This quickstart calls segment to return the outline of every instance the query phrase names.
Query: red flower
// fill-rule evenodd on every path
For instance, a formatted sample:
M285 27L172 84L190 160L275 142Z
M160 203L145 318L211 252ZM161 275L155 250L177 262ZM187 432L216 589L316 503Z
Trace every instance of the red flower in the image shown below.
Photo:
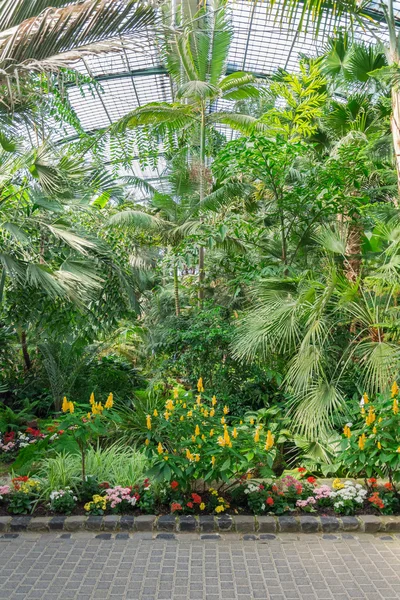
M385 489L389 491L393 491L393 485L390 483L385 483L384 485Z
M64 432L64 430L59 430L58 433L58 435L62 435Z
M369 478L367 481L371 486L372 487L376 487L377 485L377 479L372 477L373 478Z
M316 482L316 478L312 476L311 476L307 478L307 482L311 484L314 484Z
M11 431L4 434L4 442L5 444L9 443L9 442L14 440L15 436L15 432Z
M179 483L177 481L173 480L170 485L173 490L175 490L179 487Z
M26 433L28 433L34 436L35 437L41 437L42 435L42 433L38 429L30 427L29 426L26 430Z
M278 486L275 484L273 484L271 488L273 492L276 492L274 493L278 492Z
M270 506L274 505L274 501L272 497L268 497L266 500L266 504Z
M307 472L307 469L303 467L300 467L297 469L299 473L303 473Z
M266 487L262 484L260 484L259 487L260 490L264 490L265 488Z
M380 498L379 493L380 492L374 492L368 499L368 501L375 505L377 508L382 509L385 507L383 500Z
M180 503L177 503L175 502L171 504L171 512L174 512L178 510L182 510L182 507Z
M200 504L202 501L201 496L195 493L192 493L191 496L195 504Z
M108 483L110 482L103 482L99 484L99 487L103 489L106 489L111 488L110 484Z
M187 507L191 508L192 509L194 505L193 506L193 502L187 502Z

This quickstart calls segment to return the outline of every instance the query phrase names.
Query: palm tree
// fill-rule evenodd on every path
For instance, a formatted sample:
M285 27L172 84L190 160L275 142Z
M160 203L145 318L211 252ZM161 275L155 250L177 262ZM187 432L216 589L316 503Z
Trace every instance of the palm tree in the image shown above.
M261 281L256 302L240 323L234 348L236 358L251 360L277 355L286 360L285 388L293 402L291 408L296 430L314 440L323 430L328 431L338 413L346 414L346 389L351 381L356 384L360 392L376 393L385 390L399 373L400 339L395 323L399 316L399 307L395 304L400 282L396 265L398 258L398 231L393 224L380 227L393 242L387 246L388 259L382 267L366 273L355 282L345 277L346 247L346 235L336 227L321 226L314 237L317 243L318 270L308 270L296 277Z
M228 54L232 38L232 29L228 19L225 0L213 0L199 10L192 20L183 23L181 27L166 35L162 49L168 71L175 87L175 101L171 103L161 102L150 103L139 108L125 116L118 124L119 129L146 127L163 138L168 132L194 139L198 163L199 199L201 204L207 193L209 175L207 167L208 145L216 124L225 124L234 129L247 131L257 120L248 115L218 110L218 100L229 100L234 101L258 96L258 89L255 85L255 78L250 74L243 72L237 72L226 75ZM198 300L201 307L204 296L204 245L199 246L198 276L199 280ZM192 157L193 167L196 160Z
M141 0L89 0L70 2L61 0L42 0L4 0L0 7L0 83L6 83L9 88L11 99L13 95L12 83L18 88L20 78L35 72L56 72L78 59L87 55L109 51L121 46L121 37L129 35L146 27L154 21L155 12L151 2L146 3Z
M284 18L289 26L298 20L298 31L312 29L315 36L328 26L342 25L341 20L346 14L352 23L369 32L376 41L379 47L383 46L388 66L383 65L381 60L371 65L375 75L388 82L391 87L392 110L391 121L391 128L397 174L398 190L400 195L400 91L399 86L400 42L400 31L395 17L394 0L389 0L379 3L379 13L371 8L371 3L367 1L349 0L329 0L323 3L318 0L305 0L301 2L297 0L285 0L280 4L273 2L271 4L279 17ZM385 45L386 34L388 34L388 43Z
M128 207L114 214L109 221L112 226L130 227L152 234L157 242L161 243L167 250L168 255L172 257L173 285L175 309L175 313L178 317L181 311L179 290L180 286L179 279L180 263L185 262L179 257L184 253L186 239L191 244L193 239L200 240L200 249L207 240L212 240L214 246L221 248L227 251L243 251L244 247L241 242L227 233L223 236L204 220L205 215L214 209L218 210L219 203L215 201L215 194L210 194L200 203L200 197L198 181L187 161L185 150L170 162L168 179L170 187L170 194L160 194L147 183L130 178L126 179L137 185L145 185L147 190L151 195L145 210Z

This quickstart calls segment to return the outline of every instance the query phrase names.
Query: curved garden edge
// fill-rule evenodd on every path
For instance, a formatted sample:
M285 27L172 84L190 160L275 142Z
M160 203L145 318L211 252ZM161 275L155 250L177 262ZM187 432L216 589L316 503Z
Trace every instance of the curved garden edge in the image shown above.
M183 516L165 515L160 516L150 515L134 516L130 515L33 517L27 516L7 517L0 517L0 532L4 533L25 531L34 532L66 531L71 532L84 530L89 531L161 532L224 533L326 533L355 531L368 533L389 532L400 532L400 516L382 516L370 515L348 516L316 516L310 515L290 516L232 516L227 514L222 516L197 516L187 515Z

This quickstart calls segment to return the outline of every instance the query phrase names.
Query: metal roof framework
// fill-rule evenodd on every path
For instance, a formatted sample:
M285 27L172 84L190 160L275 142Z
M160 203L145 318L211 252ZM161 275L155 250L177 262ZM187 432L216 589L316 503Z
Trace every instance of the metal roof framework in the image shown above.
M119 52L86 57L73 66L81 73L93 77L99 84L99 89L89 90L88 86L68 86L67 91L70 103L76 112L85 131L92 132L107 127L134 109L149 102L162 101L169 102L173 100L172 84L165 68L162 63L155 31L149 29L146 33L136 37ZM289 25L276 17L276 13L268 13L265 0L254 2L247 0L229 0L234 34L228 61L228 72L249 71L260 77L267 77L280 68L292 71L298 70L299 56L303 53L314 57L323 48L328 36L334 33L329 13L325 13L323 25L318 35L298 31L298 20ZM162 156L157 169L141 168L138 160L133 160L129 174L148 179L162 187L164 166ZM374 37L370 32L357 25L355 35L366 42L374 42ZM371 15L379 22L383 21L377 0L370 3ZM387 36L383 22L377 25L377 32L382 40ZM232 130L222 126L221 131L228 139L232 139ZM339 26L346 28L351 23L345 14ZM64 128L63 135L76 136L74 129ZM400 19L400 1L395 3L396 17Z

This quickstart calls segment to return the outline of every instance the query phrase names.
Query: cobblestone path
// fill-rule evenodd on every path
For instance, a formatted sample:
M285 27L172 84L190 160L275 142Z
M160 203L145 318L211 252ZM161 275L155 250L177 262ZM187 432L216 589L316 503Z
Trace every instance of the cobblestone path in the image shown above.
M15 600L39 599L44 600L235 600L263 599L268 600L344 600L360 598L375 600L400 599L400 536L344 535L300 535L264 536L264 539L244 540L233 534L217 539L186 534L178 535L173 539L164 538L152 539L149 534L86 534L18 534L10 534L0 537L0 599Z

